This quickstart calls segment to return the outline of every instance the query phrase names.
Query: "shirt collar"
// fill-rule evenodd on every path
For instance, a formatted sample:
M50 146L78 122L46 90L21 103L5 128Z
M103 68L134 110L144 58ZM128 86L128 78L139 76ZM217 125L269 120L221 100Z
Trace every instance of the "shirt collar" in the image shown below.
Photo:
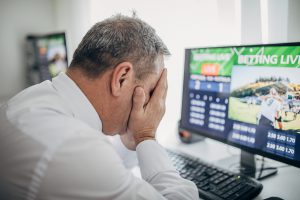
M72 79L71 79L64 73L60 73L59 75L52 79L52 83L54 87L63 98L68 101L73 113L72 113L74 117L83 121L93 128L99 131L103 130L102 129L102 124L100 119L96 111L85 95L75 83Z

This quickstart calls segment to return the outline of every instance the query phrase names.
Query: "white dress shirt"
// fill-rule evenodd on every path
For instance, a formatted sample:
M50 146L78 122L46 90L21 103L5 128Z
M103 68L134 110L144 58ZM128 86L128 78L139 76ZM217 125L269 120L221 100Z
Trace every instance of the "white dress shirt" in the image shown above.
M102 132L102 125L98 115L86 97L73 81L66 74L61 74L51 81L45 81L23 91L1 106L0 111L0 199L24 199L28 200L41 199L49 200L56 199L84 200L93 199L97 200L106 199L130 200L135 199L151 200L160 199L198 199L198 192L196 186L191 182L180 177L171 164L164 149L155 141L147 140L140 143L136 150L141 171L142 179L136 177L124 166L122 161L112 144Z

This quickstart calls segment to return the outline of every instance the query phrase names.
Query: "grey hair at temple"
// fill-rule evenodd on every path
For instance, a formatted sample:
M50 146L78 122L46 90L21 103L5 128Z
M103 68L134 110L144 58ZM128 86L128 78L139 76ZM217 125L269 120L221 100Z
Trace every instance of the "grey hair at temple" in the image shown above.
M75 52L69 68L79 68L83 70L88 77L93 78L97 77L106 70L117 65L119 63L127 61L132 63L137 77L140 78L143 74L152 70L151 68L156 58L161 55L171 55L167 47L156 33L155 29L134 15L130 17L118 14L95 24L86 34L83 38Z

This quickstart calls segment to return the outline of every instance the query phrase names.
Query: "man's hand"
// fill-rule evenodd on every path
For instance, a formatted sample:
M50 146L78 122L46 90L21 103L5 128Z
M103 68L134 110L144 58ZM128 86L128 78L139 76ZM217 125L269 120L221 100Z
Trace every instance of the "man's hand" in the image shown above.
M165 103L167 91L167 71L168 70L164 69L159 80L149 101L146 106L144 105L146 98L145 93L142 87L136 87L134 92L133 99L133 104L131 112L129 119L127 133L121 136L121 138L124 144L132 150L142 141L150 139L154 140L156 131L159 124L165 112ZM129 146L131 140L135 144L131 143L130 148Z

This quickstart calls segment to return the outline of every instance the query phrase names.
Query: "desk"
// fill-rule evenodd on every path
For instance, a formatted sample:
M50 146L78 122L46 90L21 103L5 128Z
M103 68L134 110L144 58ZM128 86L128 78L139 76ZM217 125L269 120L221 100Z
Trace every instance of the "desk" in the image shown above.
M168 140L162 139L160 143L165 147L175 149L182 152L195 156L203 160L214 164L221 167L218 162L222 159L229 158L235 155L239 155L240 151L239 149L222 143L214 140L208 139L196 143L190 144L185 144L181 143L177 137L173 135ZM259 200L265 199L272 196L276 196L286 200L300 200L300 169L292 166L281 168L278 169L278 174L263 180L261 182L264 188L263 189L259 196L254 199ZM286 164L279 162L270 159L266 159L268 163L273 166L283 166Z

